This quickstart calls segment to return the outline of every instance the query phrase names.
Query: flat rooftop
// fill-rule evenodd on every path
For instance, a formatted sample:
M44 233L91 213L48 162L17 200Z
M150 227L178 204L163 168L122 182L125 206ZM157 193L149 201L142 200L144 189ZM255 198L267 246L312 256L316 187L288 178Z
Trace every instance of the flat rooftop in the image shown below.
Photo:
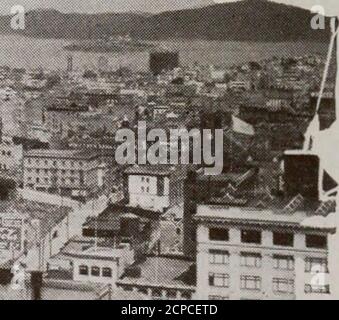
M24 157L50 158L57 159L64 159L85 160L89 160L93 158L97 157L97 152L93 150L69 150L71 149L63 150L39 149L35 149L37 150L31 150L24 153Z
M194 262L186 259L173 257L147 257L145 261L135 264L134 267L141 269L141 276L139 277L122 276L122 278L117 281L118 285L137 285L150 287L155 286L153 287L179 288L195 290L196 281L195 274L195 267Z
M334 231L335 226L331 219L324 216L315 214L315 210L301 209L291 212L285 211L283 207L274 207L262 209L254 207L246 206L243 207L239 206L226 205L198 205L197 212L193 219L198 221L217 222L224 222L236 224L245 224L252 225L250 224L268 225L297 228L306 228L330 231ZM327 216L330 217L331 213Z

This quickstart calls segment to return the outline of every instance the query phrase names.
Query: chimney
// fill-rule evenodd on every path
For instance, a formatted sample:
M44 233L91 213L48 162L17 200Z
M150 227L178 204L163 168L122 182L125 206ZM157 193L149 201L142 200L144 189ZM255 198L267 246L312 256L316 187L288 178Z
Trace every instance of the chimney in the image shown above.
M301 152L303 151L289 151L285 152L284 159L284 191L286 196L293 197L297 196L298 194L302 195L306 199L319 200L319 187L321 187L319 184L319 178L320 170L319 172L320 161L318 156L314 154L306 153Z
M41 296L43 280L43 273L39 271L32 271L31 274L31 288L32 300L41 300Z

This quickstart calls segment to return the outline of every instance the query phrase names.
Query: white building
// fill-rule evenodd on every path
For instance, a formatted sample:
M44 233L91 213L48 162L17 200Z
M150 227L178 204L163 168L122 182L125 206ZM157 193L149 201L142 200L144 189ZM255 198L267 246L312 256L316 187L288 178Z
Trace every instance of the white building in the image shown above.
M185 177L184 174L178 174L178 170L173 168L170 166L149 166L135 166L127 169L125 173L127 177L129 205L133 207L140 207L144 209L148 209L162 212L166 209L176 204L180 204L183 200L183 182Z
M234 300L245 299L255 300L268 299L295 299L299 300L326 299L330 298L328 262L329 245L333 229L325 226L309 226L303 225L310 213L302 210L285 214L280 211L221 205L199 205L195 219L197 223L197 298L214 300L219 299L230 299Z

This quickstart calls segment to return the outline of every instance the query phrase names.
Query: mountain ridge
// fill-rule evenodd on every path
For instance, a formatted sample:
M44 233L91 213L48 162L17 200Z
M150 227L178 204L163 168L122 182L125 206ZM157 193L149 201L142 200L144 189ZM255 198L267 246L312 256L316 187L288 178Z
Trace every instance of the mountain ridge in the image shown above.
M310 25L313 15L310 11L297 7L273 2L266 0L245 0L235 2L214 4L206 7L163 12L159 14L150 14L137 12L121 13L100 13L94 14L72 13L63 13L56 10L33 10L26 14L26 30L15 32L26 36L48 38L85 39L95 39L107 35L116 35L129 34L138 39L153 40L184 39L238 41L261 41L274 42L307 40L308 41L327 41L329 37L329 30L312 30ZM10 16L0 16L0 33L14 33L10 28Z

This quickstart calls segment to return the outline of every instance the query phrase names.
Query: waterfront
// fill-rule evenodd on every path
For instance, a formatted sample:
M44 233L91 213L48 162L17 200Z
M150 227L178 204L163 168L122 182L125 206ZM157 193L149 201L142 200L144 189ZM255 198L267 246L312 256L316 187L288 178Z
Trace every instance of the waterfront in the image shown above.
M67 57L71 53L74 58L74 67L84 69L86 68L95 69L98 63L98 59L103 56L107 58L112 69L114 70L121 66L130 67L135 70L146 70L148 67L148 52L112 53L70 52L64 51L64 46L73 42L59 39L40 39L17 36L0 35L0 65L7 65L10 67L31 68L66 69ZM194 40L189 41L162 41L157 44L163 48L171 50L179 50L182 65L191 65L195 62L202 64L212 64L222 66L228 66L253 60L255 61L275 56L282 57L296 56L308 54L325 54L327 47L325 43L305 42L272 43L237 42L209 41Z

